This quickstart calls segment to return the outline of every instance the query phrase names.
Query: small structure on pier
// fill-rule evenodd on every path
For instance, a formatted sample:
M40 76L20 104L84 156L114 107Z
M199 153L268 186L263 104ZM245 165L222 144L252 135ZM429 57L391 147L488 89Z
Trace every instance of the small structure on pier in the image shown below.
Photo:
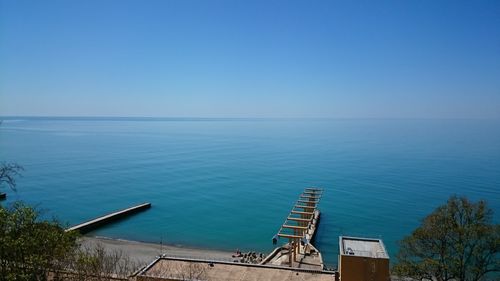
M311 187L304 190L295 204L274 238L272 243L276 244L278 240L283 238L288 240L286 244L275 249L261 264L268 264L281 266L286 265L290 267L303 268L322 270L324 266L320 252L312 245L311 241L313 240L320 214L317 206L321 198L323 189Z

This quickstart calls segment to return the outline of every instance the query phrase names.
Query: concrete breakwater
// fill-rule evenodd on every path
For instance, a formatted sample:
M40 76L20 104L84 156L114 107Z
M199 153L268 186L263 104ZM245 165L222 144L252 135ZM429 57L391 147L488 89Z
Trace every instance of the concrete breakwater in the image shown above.
M90 220L71 227L65 230L68 231L78 231L83 234L87 233L98 228L102 226L116 221L137 213L145 210L151 208L151 203L145 203L134 206L105 215Z

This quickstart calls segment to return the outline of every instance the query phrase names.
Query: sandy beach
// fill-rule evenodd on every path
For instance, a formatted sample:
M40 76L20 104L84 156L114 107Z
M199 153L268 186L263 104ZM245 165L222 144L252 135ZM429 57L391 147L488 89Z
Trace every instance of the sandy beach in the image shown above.
M81 238L82 247L91 247L99 243L105 247L108 251L119 251L128 256L133 260L140 263L147 263L153 261L158 256L163 254L167 256L176 257L191 258L208 259L222 261L232 261L231 252L207 249L200 249L158 244L108 238L104 237L95 237L85 236Z

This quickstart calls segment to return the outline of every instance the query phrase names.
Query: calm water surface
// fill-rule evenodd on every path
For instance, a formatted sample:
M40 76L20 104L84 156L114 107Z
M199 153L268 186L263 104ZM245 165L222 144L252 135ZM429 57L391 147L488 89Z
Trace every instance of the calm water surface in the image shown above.
M397 252L397 241L417 226L423 217L453 194L465 195L473 199L486 198L495 212L496 222L500 213L500 122L491 120L256 120L95 120L20 119L4 121L0 129L0 161L16 161L25 167L24 176L18 180L18 193L9 192L7 203L20 199L38 206L68 224L74 224L114 210L147 201L154 205L149 211L101 229L91 234L119 238L230 250L238 248L245 250L270 251L273 247L271 240L304 187L320 186L326 189L321 204L322 217L316 241L328 264L336 264L339 235L378 237L383 239L391 256Z

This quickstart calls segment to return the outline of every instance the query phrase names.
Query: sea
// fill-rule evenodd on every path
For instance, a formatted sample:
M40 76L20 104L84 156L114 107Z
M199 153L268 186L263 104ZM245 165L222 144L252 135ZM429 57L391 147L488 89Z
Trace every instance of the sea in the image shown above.
M120 209L144 202L152 202L151 209L94 231L89 235L210 249L268 252L275 248L271 241L305 187L320 187L325 190L320 203L321 219L314 244L321 251L327 266L336 267L340 235L382 239L391 258L396 258L398 242L418 227L422 219L453 195L465 196L474 201L485 199L495 214L493 220L498 223L500 215L500 120L400 119L238 119L210 118L43 118L5 117L0 127L0 162L17 162L25 168L17 182L17 191L13 192L5 186L0 187L9 197L0 203L7 206L18 199L38 207L44 217L55 218L68 226Z

